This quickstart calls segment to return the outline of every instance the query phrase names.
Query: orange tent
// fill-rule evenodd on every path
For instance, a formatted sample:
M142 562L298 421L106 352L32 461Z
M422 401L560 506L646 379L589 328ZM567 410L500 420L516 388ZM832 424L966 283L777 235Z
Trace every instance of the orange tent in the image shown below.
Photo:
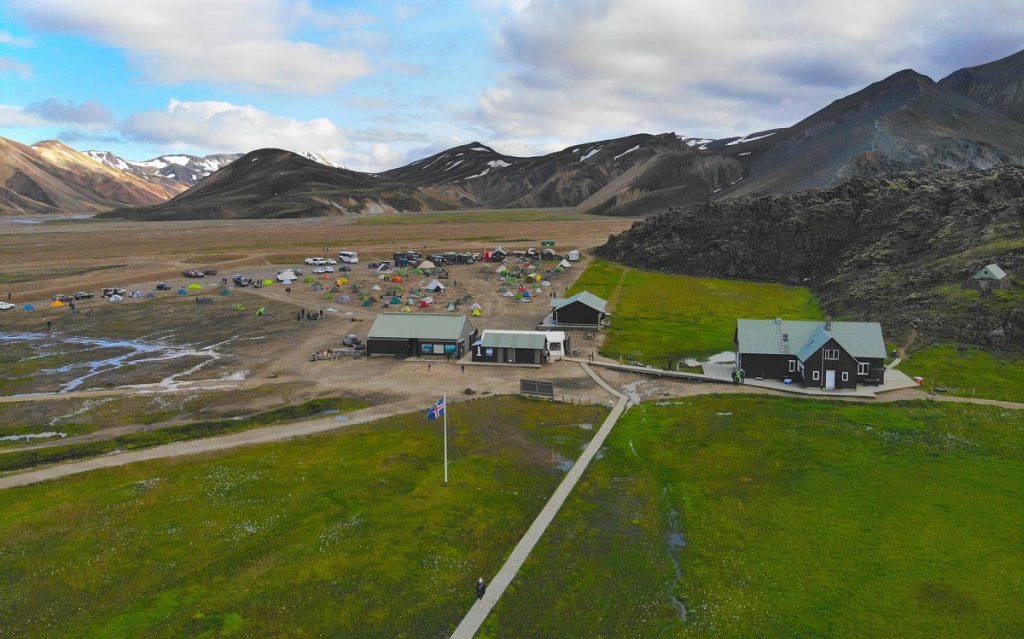
M51 307L61 307L65 306L65 304L59 300L55 300L48 305Z

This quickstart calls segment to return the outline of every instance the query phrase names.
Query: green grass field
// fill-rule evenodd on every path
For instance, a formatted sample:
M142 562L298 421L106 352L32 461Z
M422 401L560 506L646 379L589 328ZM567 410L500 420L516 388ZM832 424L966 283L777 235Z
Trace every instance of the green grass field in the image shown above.
M898 366L900 370L910 376L919 376L925 379L923 388L929 390L935 387L945 388L948 394L969 397L977 397L1019 402L1024 402L1024 359L1001 356L974 347L960 348L948 343L926 347L913 353Z
M446 637L472 603L475 578L494 574L562 477L566 460L575 458L593 433L579 424L600 424L607 410L504 397L454 404L450 416L450 487L442 487L442 443L440 425L426 421L424 411L299 440L208 455L128 465L0 492L0 637Z
M615 427L600 459L596 459L488 620L480 637L1024 637L1024 598L1024 453L1024 411L930 402L872 405L747 396L707 396L668 405L645 404L630 410ZM685 619L672 597L686 607Z
M700 358L732 348L736 318L772 318L781 315L789 319L816 319L822 317L817 301L807 289L774 284L672 275L638 270L595 259L587 268L569 293L587 290L612 302L612 324L607 329L602 355L664 367L669 359Z

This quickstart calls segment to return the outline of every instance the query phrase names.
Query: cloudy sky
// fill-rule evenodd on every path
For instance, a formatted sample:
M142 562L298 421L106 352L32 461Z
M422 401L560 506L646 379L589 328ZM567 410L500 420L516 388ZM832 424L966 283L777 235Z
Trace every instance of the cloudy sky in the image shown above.
M831 101L906 67L938 79L960 67L983 63L1024 49L1024 3L1020 0L815 0L348 0L0 0L0 135L27 143L54 137L80 149L106 149L135 160L172 152L239 152L267 146L320 153L353 169L386 169L454 145L478 140L508 154L536 154L584 141L642 132L675 132L691 136L720 137L789 125Z

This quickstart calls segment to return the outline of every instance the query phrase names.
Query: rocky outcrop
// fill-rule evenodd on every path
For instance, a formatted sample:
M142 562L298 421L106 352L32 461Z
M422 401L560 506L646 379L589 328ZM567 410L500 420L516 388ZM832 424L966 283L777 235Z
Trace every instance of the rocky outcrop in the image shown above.
M894 340L916 327L924 340L952 340L1024 352L1024 168L1003 167L989 170L914 172L871 178L858 177L834 188L720 202L668 212L636 222L630 230L613 237L597 251L601 256L638 267L695 275L779 282L810 287L835 316L881 321ZM1011 275L1009 284L986 294L962 285L977 269L996 261Z

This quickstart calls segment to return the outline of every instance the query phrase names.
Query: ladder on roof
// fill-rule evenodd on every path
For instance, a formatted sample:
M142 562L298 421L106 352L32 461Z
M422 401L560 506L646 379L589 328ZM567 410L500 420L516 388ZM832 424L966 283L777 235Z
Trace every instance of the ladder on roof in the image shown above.
M786 341L783 330L783 320L782 316L777 316L775 320L777 332L778 350L781 353L786 353Z

